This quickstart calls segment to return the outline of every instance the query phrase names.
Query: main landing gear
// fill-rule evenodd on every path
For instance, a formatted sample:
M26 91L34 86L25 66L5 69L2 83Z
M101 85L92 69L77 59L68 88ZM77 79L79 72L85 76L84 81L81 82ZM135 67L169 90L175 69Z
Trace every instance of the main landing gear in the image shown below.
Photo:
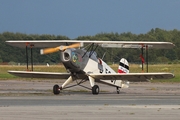
M53 93L56 95L60 94L60 90L62 90L61 86L60 88L59 85L58 86L57 84L53 86ZM92 94L95 95L99 94L99 90L100 92L99 87L98 85L94 85L92 88Z
M56 95L60 94L60 90L62 90L61 86L60 88L59 85L58 86L57 84L53 86L53 93ZM92 94L94 95L98 95L100 90L98 85L94 85L91 90L92 90ZM120 94L120 90L119 87L116 87L117 94Z

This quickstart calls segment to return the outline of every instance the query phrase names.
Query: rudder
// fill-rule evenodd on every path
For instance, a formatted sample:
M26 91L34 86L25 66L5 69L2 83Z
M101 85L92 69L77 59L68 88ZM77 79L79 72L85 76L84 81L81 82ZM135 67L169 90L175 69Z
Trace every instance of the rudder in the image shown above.
M129 66L128 61L124 58L123 57L120 61L118 69L118 73L129 73Z

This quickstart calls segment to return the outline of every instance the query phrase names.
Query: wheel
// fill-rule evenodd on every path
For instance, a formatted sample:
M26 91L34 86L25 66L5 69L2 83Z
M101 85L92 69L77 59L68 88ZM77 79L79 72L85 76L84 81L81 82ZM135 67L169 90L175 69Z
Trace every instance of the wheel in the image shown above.
M94 85L92 88L92 94L95 95L99 94L99 86L98 85Z
M117 89L117 94L120 94L120 91L118 86Z
M59 85L54 85L53 88L53 92L56 96L57 95L60 93L60 89Z
M120 94L120 90L117 90L117 94Z

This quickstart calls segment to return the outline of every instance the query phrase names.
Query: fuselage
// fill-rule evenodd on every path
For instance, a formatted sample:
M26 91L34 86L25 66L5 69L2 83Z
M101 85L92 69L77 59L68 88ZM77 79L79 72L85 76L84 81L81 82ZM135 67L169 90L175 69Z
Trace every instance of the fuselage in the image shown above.
M98 58L97 59L96 53L92 51L88 52L86 50L78 49L66 49L66 50L60 53L60 57L62 62L67 70L68 71L72 73L100 73L105 74L116 73L113 69L108 66L102 59Z
M67 71L72 73L73 74L107 74L116 73L113 69L106 64L102 59L98 58L97 59L96 53L92 51L88 52L86 50L78 49L66 49L66 50L60 53L61 60L63 64L67 70ZM96 79L96 81L113 86L120 87L120 89L123 85L122 81L120 80L104 80Z

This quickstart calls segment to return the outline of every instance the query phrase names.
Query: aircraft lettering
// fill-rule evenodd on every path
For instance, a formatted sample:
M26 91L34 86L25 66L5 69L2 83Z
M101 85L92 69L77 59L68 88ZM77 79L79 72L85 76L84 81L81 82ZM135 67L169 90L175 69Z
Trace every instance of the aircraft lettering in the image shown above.
M105 67L106 73L107 74L112 72L110 71L106 68ZM114 82L115 85L116 80L111 80L112 84Z
M105 67L106 74L111 73L111 71L110 71L106 68Z

